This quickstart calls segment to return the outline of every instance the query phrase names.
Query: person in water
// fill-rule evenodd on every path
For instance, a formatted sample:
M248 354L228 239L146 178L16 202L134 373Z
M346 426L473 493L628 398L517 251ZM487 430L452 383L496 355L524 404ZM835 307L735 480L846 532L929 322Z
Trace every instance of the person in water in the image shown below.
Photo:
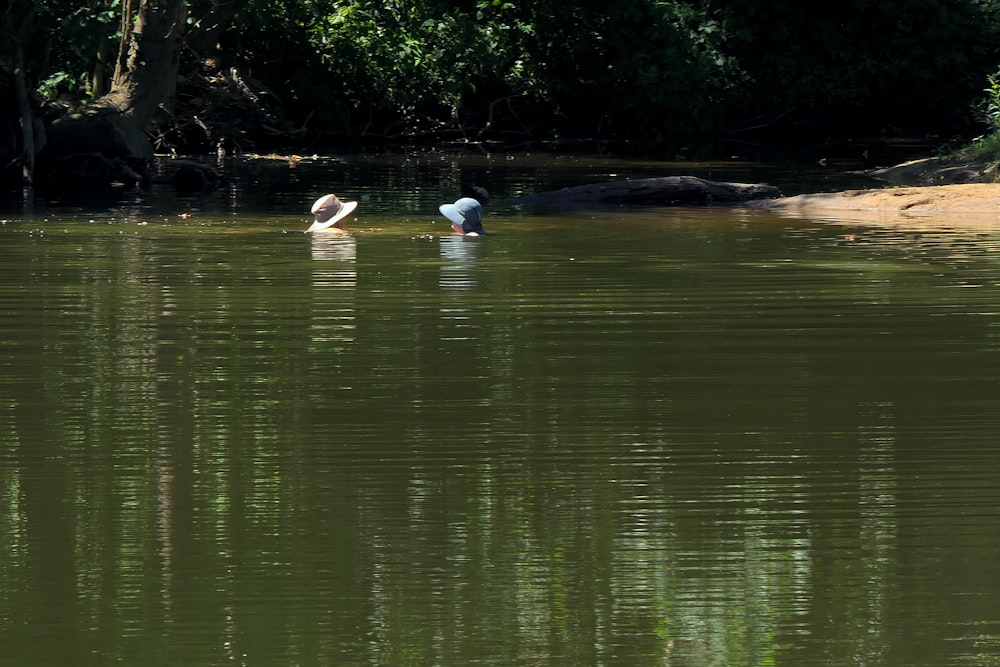
M325 231L336 233L345 233L343 226L344 219L356 209L358 201L342 201L334 194L328 194L316 200L311 210L315 217L313 224L307 229L306 233Z
M452 204L444 204L439 207L440 212L451 222L451 227L456 233L468 236L478 236L487 234L482 224L483 212L482 206L477 199L470 197L462 197Z

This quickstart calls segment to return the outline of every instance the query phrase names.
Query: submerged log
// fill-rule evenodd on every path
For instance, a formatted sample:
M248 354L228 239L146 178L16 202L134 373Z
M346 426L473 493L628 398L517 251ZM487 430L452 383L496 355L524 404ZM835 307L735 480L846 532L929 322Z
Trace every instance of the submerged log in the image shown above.
M683 206L721 204L733 204L756 200L777 198L782 196L778 188L767 184L747 184L710 181L692 176L669 176L618 181L586 185L539 193L515 199L511 203L559 210L605 206L632 205Z

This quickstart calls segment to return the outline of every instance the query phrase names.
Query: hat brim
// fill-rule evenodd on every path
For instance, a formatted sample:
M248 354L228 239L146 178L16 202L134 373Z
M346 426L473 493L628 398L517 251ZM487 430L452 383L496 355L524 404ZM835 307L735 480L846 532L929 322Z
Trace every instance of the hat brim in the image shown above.
M341 201L342 205L340 211L333 217L328 220L322 222L316 221L306 230L306 233L310 233L323 230L332 226L352 213L358 206L358 201Z
M439 206L439 211L451 222L460 226L464 224L465 220L454 204L444 204Z

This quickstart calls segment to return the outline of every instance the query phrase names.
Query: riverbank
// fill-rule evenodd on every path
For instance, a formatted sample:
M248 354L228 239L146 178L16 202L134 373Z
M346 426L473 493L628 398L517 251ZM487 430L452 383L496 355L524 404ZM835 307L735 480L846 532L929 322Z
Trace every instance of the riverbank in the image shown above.
M795 214L826 214L849 213L854 217L881 218L896 216L908 217L942 215L967 214L976 216L993 215L1000 212L1000 179L997 162L949 157L916 160L886 168L867 171L864 175L887 183L889 187L826 193L809 194L747 203L752 208Z

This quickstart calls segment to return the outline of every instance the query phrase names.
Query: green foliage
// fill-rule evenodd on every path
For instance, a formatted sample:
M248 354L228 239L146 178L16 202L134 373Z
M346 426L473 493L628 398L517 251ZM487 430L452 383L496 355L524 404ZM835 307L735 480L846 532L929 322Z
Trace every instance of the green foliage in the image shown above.
M443 7L431 12L421 12L414 5L385 8L385 3L367 3L369 7L355 5L350 13L346 12L337 19L352 29L338 33L342 40L332 43L332 51L323 53L325 63L334 67L340 59L332 56L347 52L362 67L354 72L363 83L355 87L355 98L364 106L398 115L408 131L418 131L422 125L426 127L458 118L465 94L474 96L482 87L497 84L518 71L516 64L505 59L516 39L511 40L511 27L502 20L503 5L481 2L473 14ZM476 20L491 14L494 20Z
M942 131L973 121L968 109L1000 59L1000 0L849 0L811 4L796 0L411 0L248 0L221 39L221 60L272 90L289 118L317 138L383 135L390 138L569 137L634 139L646 143L673 144L746 126L779 125L779 120L810 124L813 132L875 132L887 127ZM10 69L17 54L11 45L24 17L33 11L35 28L22 43L30 83L48 98L64 93L86 96L101 58L111 67L120 25L120 0L16 0L0 16L0 66ZM210 0L189 0L192 16L204 16L211 8ZM998 108L986 107L988 126L996 127Z
M524 65L517 56L522 31L529 29L514 16L512 3L483 1L456 8L454 3L354 0L343 2L321 0L277 3L259 1L241 14L232 38L248 60L266 69L270 83L282 79L286 93L304 106L318 111L311 121L344 132L376 132L381 130L397 134L417 134L455 125L465 110L466 99L495 88L518 93L527 90ZM290 53L286 41L276 46L265 37L276 29L300 44Z
M538 35L539 60L546 68L535 76L544 82L561 112L577 119L575 131L592 134L604 129L644 137L684 133L712 127L718 119L717 106L726 93L735 89L741 78L731 58L724 53L725 34L713 11L680 2L574 2L571 7L554 0L548 3L536 3L534 21Z
M850 0L810 3L767 0L711 0L724 13L731 33L731 52L746 73L754 105L751 111L776 115L793 110L805 111L822 121L871 130L875 122L899 125L920 121L961 120L961 100L970 100L976 93L985 71L993 68L1000 53L994 3L971 0Z
M987 87L983 89L983 97L973 106L976 117L987 127L987 133L974 138L970 144L958 152L965 157L988 159L1000 159L1000 70L997 71L987 76Z
M115 51L120 29L120 0L85 0L81 2L70 2L66 0L40 0L30 3L13 3L11 11L4 13L0 28L0 42L3 46L0 56L8 68L15 60L16 36L20 36L25 68L30 84L37 87L44 96L51 99L62 93L77 95L89 95L89 81L96 63ZM32 26L33 30L22 30L23 25Z
M999 70L987 76L987 86L983 91L984 97L979 106L979 117L987 126L991 132L1000 132L1000 70Z
M969 144L956 153L961 157L976 159L1000 161L1000 132L993 132L976 138Z
M485 128L506 133L593 135L634 133L650 139L714 127L726 96L737 90L742 78L734 60L724 52L725 31L715 12L683 2L635 0L613 3L583 0L571 3L553 0L528 3L485 0L458 2L387 0L287 0L280 4L258 0L242 14L232 41L256 67L269 62L267 81L275 81L278 71L286 72L287 92L307 107L318 110L311 123L358 133L379 131L407 135ZM296 42L303 37L309 47L296 49L295 64L265 37L276 29Z
M54 100L63 92L78 88L72 75L66 72L59 71L51 74L38 84L37 89L40 95L49 100Z

